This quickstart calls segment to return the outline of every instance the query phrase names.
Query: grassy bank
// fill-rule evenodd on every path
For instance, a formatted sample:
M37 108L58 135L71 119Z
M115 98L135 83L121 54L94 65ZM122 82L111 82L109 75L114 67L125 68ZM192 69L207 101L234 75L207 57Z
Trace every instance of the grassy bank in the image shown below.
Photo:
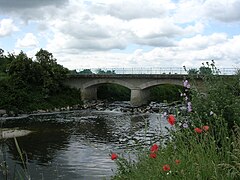
M240 156L239 129L235 128L236 132L231 134L228 132L226 127L222 127L221 135L217 141L214 135L212 135L213 131L212 126L206 126L210 128L207 130L198 131L190 127L182 129L179 127L174 130L171 134L171 139L165 144L158 143L156 150L152 150L154 145L150 148L138 153L138 162L134 163L120 157L116 161L118 167L118 171L113 179L154 179L198 179L220 179L224 180L229 179L238 179L240 176L240 165L239 167ZM216 117L216 121L222 121L221 118Z

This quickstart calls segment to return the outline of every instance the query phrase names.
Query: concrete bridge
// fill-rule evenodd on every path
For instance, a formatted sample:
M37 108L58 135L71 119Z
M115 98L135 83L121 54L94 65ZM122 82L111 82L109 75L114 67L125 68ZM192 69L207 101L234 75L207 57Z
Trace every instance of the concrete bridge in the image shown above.
M139 106L143 104L147 103L150 93L150 88L158 85L165 84L170 84L183 86L183 80L186 79L187 75L173 74L80 74L74 75L69 76L65 84L76 88L81 90L81 96L82 100L92 100L97 99L97 89L99 85L106 84L117 84L126 87L131 90L131 97L130 101L132 106ZM202 81L199 77L195 80L199 87L202 87Z

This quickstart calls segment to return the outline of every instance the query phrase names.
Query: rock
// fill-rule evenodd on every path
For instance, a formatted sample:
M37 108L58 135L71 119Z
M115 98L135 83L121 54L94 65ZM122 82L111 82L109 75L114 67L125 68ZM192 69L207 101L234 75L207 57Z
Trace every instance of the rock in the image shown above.
M27 130L10 129L0 129L0 139L5 139L10 138L23 136L27 135L31 133L31 131Z
M8 114L3 114L2 117L8 117Z
M45 110L39 110L36 112L41 113L45 113L47 111Z
M60 109L58 108L54 108L55 113L56 112L60 112Z
M6 110L2 109L0 109L0 116L6 114L7 114Z

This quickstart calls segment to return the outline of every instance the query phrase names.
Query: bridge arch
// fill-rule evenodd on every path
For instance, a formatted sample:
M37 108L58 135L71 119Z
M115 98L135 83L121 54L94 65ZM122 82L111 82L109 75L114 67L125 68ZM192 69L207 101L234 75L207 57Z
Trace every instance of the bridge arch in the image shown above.
M138 87L142 90L147 89L148 89L148 88L160 85L166 84L170 84L174 85L183 86L183 82L180 80L173 80L165 79L167 80L162 79L161 81L157 80L153 80L142 84Z
M89 87L97 86L101 84L117 84L125 87L131 89L135 88L134 87L133 85L123 80L115 79L95 79L97 80L92 80L83 84L82 85L82 89L91 88Z

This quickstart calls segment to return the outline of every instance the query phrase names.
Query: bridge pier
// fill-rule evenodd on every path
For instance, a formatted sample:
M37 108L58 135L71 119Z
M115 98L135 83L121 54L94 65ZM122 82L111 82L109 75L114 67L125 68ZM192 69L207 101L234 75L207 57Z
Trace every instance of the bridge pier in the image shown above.
M97 100L97 87L93 86L86 88L81 88L81 96L82 100Z
M137 89L131 89L131 97L130 101L131 105L136 106L140 106L144 104L147 104L150 94L150 91L146 89L145 90Z

